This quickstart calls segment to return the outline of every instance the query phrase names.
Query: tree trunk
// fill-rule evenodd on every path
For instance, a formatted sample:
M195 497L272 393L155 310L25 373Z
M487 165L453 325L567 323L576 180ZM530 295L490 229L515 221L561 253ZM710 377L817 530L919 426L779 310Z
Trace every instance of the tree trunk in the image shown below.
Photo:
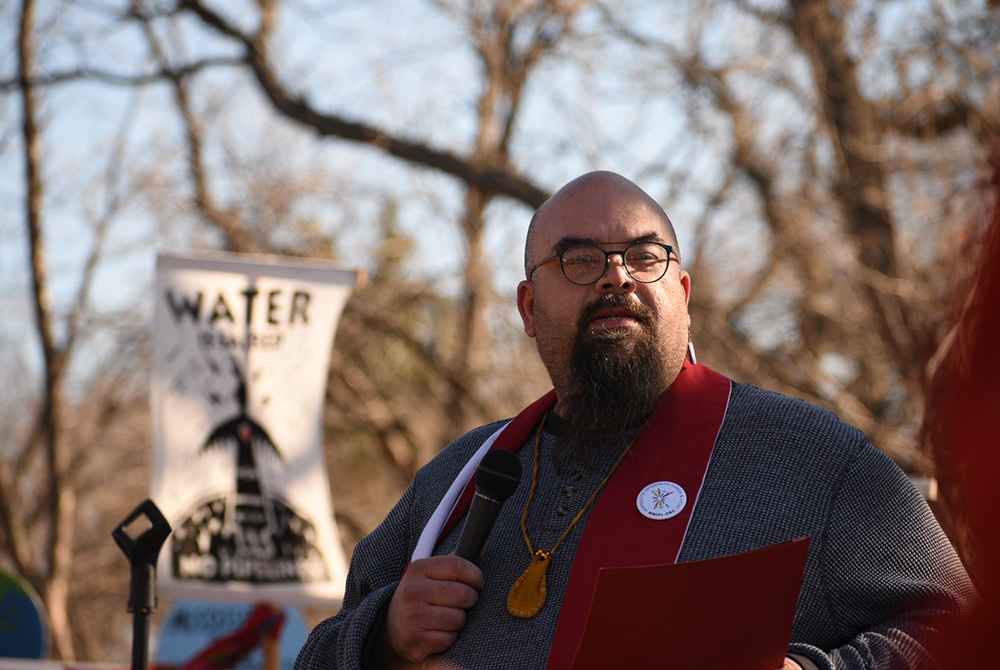
M23 0L18 45L19 69L22 86L22 137L24 146L26 191L25 214L30 251L36 326L41 344L45 371L42 403L37 423L45 452L48 486L46 506L49 519L49 534L47 545L47 571L36 577L49 618L53 655L62 659L74 659L74 653L67 609L72 559L75 501L75 495L68 480L68 456L61 441L60 388L64 358L54 341L47 288L44 249L41 231L42 186L40 176L41 142L37 125L37 103L32 82L34 51L33 31L35 6L32 0Z

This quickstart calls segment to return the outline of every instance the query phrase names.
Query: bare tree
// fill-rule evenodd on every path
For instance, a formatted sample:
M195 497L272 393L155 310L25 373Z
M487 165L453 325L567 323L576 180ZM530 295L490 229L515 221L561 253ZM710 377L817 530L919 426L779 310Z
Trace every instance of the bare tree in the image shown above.
M997 25L987 15L953 23L931 2L932 24L941 33L903 54L864 24L867 10L848 2L809 0L764 10L749 2L704 2L693 15L684 38L670 41L607 16L623 39L660 58L659 76L680 83L679 93L689 101L691 122L710 151L717 154L726 175L706 201L705 222L724 215L725 204L741 200L763 226L763 241L750 246L761 259L748 262L747 247L726 251L727 242L704 224L698 226L693 256L695 337L705 360L734 375L826 405L868 432L875 442L911 471L928 472L931 465L918 439L923 365L936 343L932 316L944 302L948 282L935 282L939 266L960 263L964 251L953 234L969 223L961 214L935 221L915 209L913 197L929 182L954 185L956 163L948 156L971 138L977 144L961 161L972 176L997 154L997 108L972 102L996 84L995 50L987 35L996 35ZM930 57L944 80L950 73L954 84L947 93L934 81L914 89L909 62ZM703 46L724 26L744 37L740 50ZM898 95L875 93L863 73L897 78ZM933 246L920 253L912 240L915 234ZM926 220L916 232L907 216ZM728 259L728 271L719 273L721 258ZM972 189L964 199L982 197Z
M40 174L41 144L38 126L38 105L36 92L32 83L35 55L35 3L31 0L22 2L18 39L18 62L21 85L22 138L24 154L26 200L24 210L29 244L36 331L42 352L43 370L42 396L28 443L41 449L44 456L44 502L47 525L44 544L44 563L37 565L31 555L31 544L23 520L14 515L15 485L5 468L0 469L4 527L18 569L40 593L47 609L55 652L61 658L74 658L67 607L69 590L76 502L63 426L64 413L62 384L67 356L72 344L73 330L63 345L56 344L51 315L42 230L43 216L42 209L43 187Z

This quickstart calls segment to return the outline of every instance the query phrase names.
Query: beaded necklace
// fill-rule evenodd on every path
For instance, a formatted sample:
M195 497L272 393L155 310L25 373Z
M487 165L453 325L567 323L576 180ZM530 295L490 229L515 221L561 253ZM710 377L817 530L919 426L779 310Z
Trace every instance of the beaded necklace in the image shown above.
M507 601L508 612L519 618L532 618L541 610L545 603L547 594L546 573L553 554L589 508L616 470L634 442L640 431L631 440L618 458L609 472L557 541L551 550L533 549L526 527L526 521L529 509L537 488L540 456L540 438L548 413L543 417L536 436L533 479L531 491L522 515L521 524L522 534L532 559L531 563L524 573L518 578L510 590Z

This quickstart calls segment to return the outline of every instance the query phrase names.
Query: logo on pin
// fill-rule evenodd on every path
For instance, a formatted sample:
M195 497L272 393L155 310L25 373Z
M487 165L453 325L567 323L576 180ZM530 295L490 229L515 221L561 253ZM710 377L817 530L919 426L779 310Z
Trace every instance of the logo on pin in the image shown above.
M637 498L637 509L646 517L655 520L663 520L671 518L681 512L686 504L686 493L679 485L668 481L660 481L648 485L642 489Z

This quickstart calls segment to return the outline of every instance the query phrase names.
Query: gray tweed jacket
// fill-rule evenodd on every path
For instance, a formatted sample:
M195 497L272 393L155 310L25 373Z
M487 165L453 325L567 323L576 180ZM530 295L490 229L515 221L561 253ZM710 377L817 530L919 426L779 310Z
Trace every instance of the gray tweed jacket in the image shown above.
M839 670L937 668L925 650L940 620L965 614L976 594L959 559L922 498L895 464L861 433L824 409L749 385L734 383L730 403L679 560L694 561L760 548L802 536L813 537L789 650L804 666ZM425 524L454 477L478 446L499 427L500 422L475 429L452 443L420 471L383 523L354 549L342 611L314 628L296 663L296 670L361 669L366 642L388 603ZM547 575L549 597L542 611L532 619L516 619L506 611L507 591L531 560L519 524L531 487L522 485L504 506L480 563L486 583L456 643L438 659L457 669L544 668L580 533L576 527L555 553ZM574 463L555 469L551 455L554 436L542 430L539 484L526 521L533 546L550 549L610 468L632 433L621 434L585 466ZM461 524L440 543L436 554L454 550ZM519 451L526 474L531 472L535 441ZM711 667L711 650L706 648L706 667Z

